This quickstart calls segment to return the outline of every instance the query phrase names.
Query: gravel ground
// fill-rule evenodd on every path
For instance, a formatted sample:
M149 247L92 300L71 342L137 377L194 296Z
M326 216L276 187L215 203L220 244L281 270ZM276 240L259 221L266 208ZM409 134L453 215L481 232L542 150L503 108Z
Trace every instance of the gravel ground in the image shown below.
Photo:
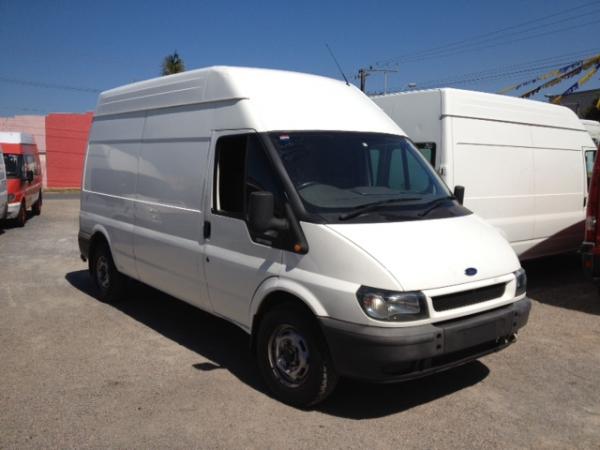
M172 448L428 448L600 448L600 297L595 287L583 279L576 255L556 257L525 264L530 280L529 294L534 300L530 321L515 345L474 363L420 380L391 385L376 385L342 379L332 397L312 411L298 410L275 401L266 394L248 351L248 336L234 326L147 287L136 285L127 301L113 307L96 300L84 263L79 259L76 239L79 202L76 196L49 195L45 197L43 216L31 218L24 229L6 227L0 236L0 448Z

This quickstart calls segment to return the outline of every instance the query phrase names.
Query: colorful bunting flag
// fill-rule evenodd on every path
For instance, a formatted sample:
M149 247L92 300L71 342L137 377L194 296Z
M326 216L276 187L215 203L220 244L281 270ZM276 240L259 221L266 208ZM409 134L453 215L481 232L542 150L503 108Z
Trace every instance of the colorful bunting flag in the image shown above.
M583 71L587 70L596 64L600 64L600 54L586 60L579 66L562 74L539 86L525 93L520 96L522 98L528 98L538 93L543 89L553 86L582 72Z
M554 76L558 76L570 70L579 66L583 65L584 60L580 60L569 64L558 69L553 70L537 77L508 87L497 92L501 95L514 90L518 90L523 87L549 78Z
M591 69L581 78L577 82L572 85L560 95L556 97L551 102L555 104L560 104L563 96L573 93L581 87L597 72L600 67L600 62Z

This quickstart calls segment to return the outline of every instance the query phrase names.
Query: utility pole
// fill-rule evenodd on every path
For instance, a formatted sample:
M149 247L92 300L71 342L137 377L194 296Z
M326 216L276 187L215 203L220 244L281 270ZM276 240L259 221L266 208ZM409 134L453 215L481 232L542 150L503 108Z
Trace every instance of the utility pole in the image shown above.
M360 69L359 70L358 74L360 81L360 90L363 92L365 92L366 86L366 78L369 74L366 69L362 68Z
M399 70L383 69L375 69L371 66L368 68L360 68L358 72L358 77L360 81L360 88L362 92L366 92L366 78L373 73L379 72L383 73L384 77L384 94L387 94L387 89L388 73L395 73Z

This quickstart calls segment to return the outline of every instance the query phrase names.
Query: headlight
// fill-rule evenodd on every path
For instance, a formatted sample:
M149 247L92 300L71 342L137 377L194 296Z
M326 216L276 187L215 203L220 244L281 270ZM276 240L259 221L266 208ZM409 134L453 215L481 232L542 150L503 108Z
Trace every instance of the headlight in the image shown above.
M520 269L514 272L514 273L516 280L516 289L515 296L519 296L526 293L527 285L527 278L525 270L521 267Z
M8 194L8 196L7 201L9 202L13 202L15 199L15 194Z
M365 286L361 286L357 292L357 298L362 308L368 316L374 319L386 321L406 321L419 319L427 317L427 307L425 295L419 291L399 292L377 289Z

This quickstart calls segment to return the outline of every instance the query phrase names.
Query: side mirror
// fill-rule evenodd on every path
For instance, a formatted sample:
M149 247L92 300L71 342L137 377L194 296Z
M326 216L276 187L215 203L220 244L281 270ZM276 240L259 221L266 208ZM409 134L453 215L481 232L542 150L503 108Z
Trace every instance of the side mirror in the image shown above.
M463 205L464 199L465 188L466 187L457 185L454 189L454 196L460 205Z
M285 219L279 219L274 216L274 202L273 193L266 191L258 191L250 194L249 205L249 221L251 229L256 232L262 233L271 230L287 230L289 227L289 222Z

